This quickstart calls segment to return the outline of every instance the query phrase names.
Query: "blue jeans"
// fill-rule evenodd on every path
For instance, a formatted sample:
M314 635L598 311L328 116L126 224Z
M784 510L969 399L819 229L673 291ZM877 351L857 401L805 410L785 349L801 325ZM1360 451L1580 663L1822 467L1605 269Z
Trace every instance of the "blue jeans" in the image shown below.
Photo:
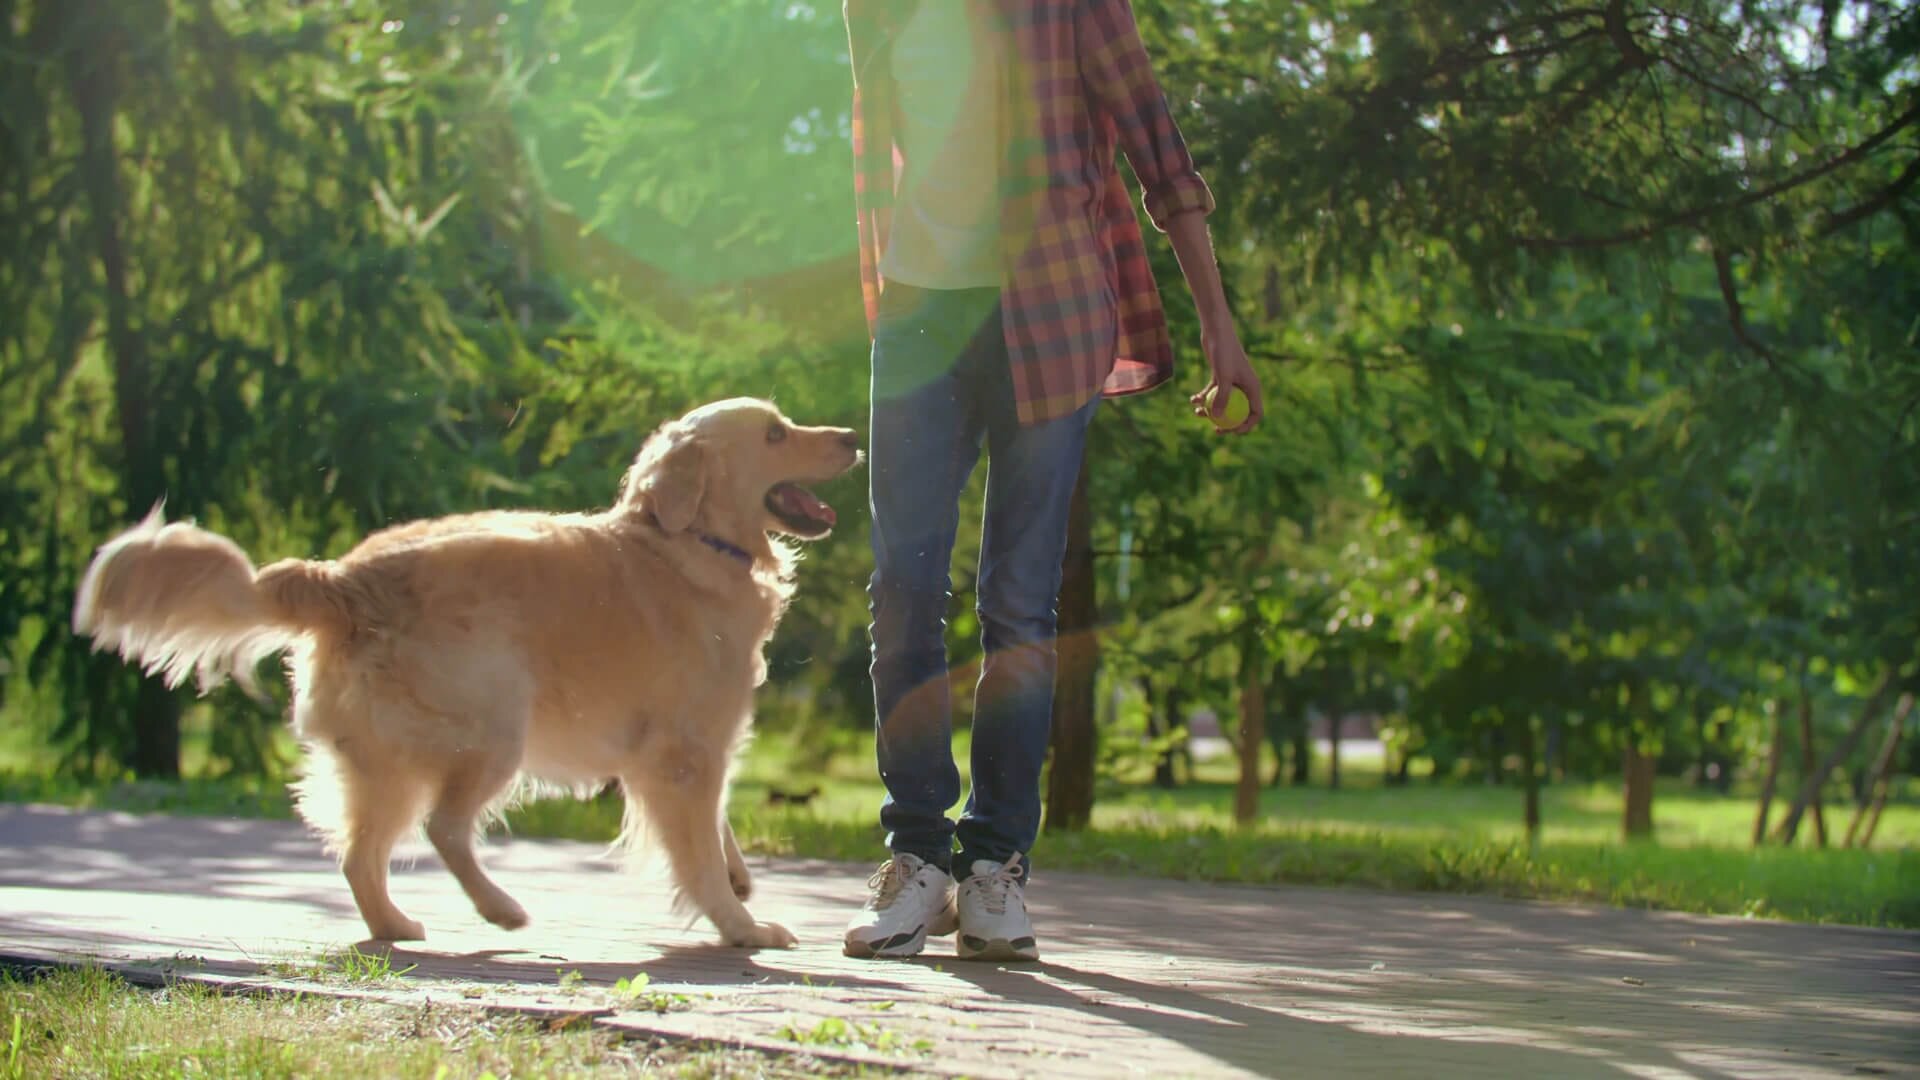
M1097 398L1071 416L1025 427L1016 418L1009 362L1002 336L997 289L919 290L894 283L884 293L873 345L869 471L874 569L869 587L878 766L887 791L880 814L890 848L966 876L976 858L1000 861L1030 852L1041 822L1040 778L1048 746L1053 698L1057 605L1067 534L1068 509ZM945 631L959 499L984 443L989 459L976 604L985 656L976 692L972 749L972 790L957 824L947 816L960 794L951 743L951 711Z

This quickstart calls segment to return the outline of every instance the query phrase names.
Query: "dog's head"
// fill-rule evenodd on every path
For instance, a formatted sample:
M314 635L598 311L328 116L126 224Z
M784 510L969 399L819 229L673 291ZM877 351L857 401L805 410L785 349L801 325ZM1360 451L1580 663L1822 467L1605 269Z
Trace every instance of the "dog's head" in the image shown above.
M665 425L648 440L623 484L622 507L648 512L670 533L697 527L754 551L764 547L764 534L770 531L810 540L827 536L836 522L835 511L807 488L845 473L861 460L858 434L846 428L797 426L766 401L741 398L709 404Z

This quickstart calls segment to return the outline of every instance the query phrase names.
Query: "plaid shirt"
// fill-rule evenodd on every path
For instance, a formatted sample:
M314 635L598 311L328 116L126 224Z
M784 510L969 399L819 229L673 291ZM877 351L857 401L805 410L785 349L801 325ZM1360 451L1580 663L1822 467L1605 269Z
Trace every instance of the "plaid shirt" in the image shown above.
M1143 189L1143 205L1156 230L1182 211L1212 212L1214 198L1196 170L1142 45L1129 0L971 0L990 4L1005 38L1008 76L1001 101L1009 135L1001 174L1002 318L1019 420L1026 425L1069 415L1096 397L1142 393L1172 378L1173 347L1140 227L1114 157L1121 147ZM915 0L844 0L854 78L852 132L862 289L870 330L877 315L881 274L900 153L891 132L894 114L888 46Z

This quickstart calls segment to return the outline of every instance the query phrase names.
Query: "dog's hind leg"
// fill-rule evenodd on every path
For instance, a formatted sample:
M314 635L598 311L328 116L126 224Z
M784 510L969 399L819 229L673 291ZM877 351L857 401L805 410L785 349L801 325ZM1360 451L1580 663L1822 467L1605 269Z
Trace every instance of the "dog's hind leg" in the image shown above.
M426 936L422 924L404 915L391 901L387 887L390 856L396 841L417 823L420 808L407 777L372 775L350 768L342 768L346 813L343 834L342 868L371 938L383 941L422 940Z
M640 810L658 843L664 848L682 897L712 922L728 945L756 947L791 947L797 939L779 924L757 922L738 898L729 874L728 835L723 815L725 780L721 764L707 760L700 747L669 747L652 759L621 774L629 799L640 799Z
M518 753L487 756L468 752L455 770L450 770L442 782L439 794L426 820L426 834L448 870L455 876L479 913L490 922L506 929L519 929L529 922L524 908L487 876L476 859L473 843L479 817L483 810L504 792L518 770Z

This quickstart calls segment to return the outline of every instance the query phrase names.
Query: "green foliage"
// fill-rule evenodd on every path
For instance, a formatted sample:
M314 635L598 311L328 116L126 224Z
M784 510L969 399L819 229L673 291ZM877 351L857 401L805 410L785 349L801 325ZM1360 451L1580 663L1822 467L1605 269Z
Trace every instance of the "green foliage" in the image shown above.
M1623 746L1659 754L1664 770L1745 782L1765 772L1774 729L1805 701L1819 746L1831 746L1876 686L1920 690L1920 428L1914 199L1918 15L1886 3L1415 3L1158 0L1137 4L1143 31L1221 207L1212 225L1245 340L1267 378L1268 422L1252 439L1216 439L1175 389L1103 408L1092 439L1104 686L1120 689L1101 759L1112 776L1133 774L1177 744L1188 712L1233 716L1237 695L1258 684L1276 736L1343 713L1374 716L1401 769L1547 781L1614 775ZM837 6L733 0L697 7L588 0L409 0L384 6L13 2L0 20L0 478L0 710L8 743L79 777L169 773L182 703L71 637L68 606L90 550L158 499L233 536L258 558L336 554L375 527L416 516L505 504L568 509L601 504L645 433L691 403L761 393L808 420L859 424L866 408L864 354L853 269L845 43ZM760 699L765 736L817 750L805 767L825 771L868 722L864 520L856 478L823 493L843 509L838 537L811 548ZM203 773L271 777L287 767L276 711L216 695ZM1188 389L1201 383L1196 324L1166 243L1152 241ZM975 659L970 525L960 538L949 633L962 671ZM1880 742L1878 729L1839 768L1857 782ZM1784 801L1803 779L1797 753L1780 769Z
M909 1039L876 1023L850 1022L838 1017L826 1017L810 1028L802 1028L791 1025L784 1026L775 1034L780 1038L800 1045L870 1051L886 1054L929 1054L933 1048L931 1041L926 1039Z
M10 1080L22 1080L25 1075L25 1064L22 1057L24 1047L23 1032L23 1016L15 1014L10 1035L7 1044L7 1053L5 1063L5 1076Z
M1543 730L1542 775L1608 771L1629 742L1702 767L1718 752L1757 770L1770 709L1810 672L1823 736L1890 670L1911 690L1920 672L1912 610L1882 599L1913 588L1910 534L1920 490L1911 243L1914 13L1889 5L1635 4L1207 4L1172 1L1142 8L1146 34L1224 207L1214 221L1252 350L1274 360L1270 435L1227 448L1190 436L1171 411L1132 407L1100 500L1125 507L1111 532L1134 532L1162 585L1116 614L1114 639L1175 692L1223 702L1251 640L1273 672L1265 695L1274 730L1301 726L1308 710L1380 712L1395 747L1444 759L1468 753L1498 777L1504 754Z
M1268 794L1258 826L1237 828L1223 808L1228 789L1219 785L1170 807L1143 795L1107 792L1088 831L1049 835L1035 859L1046 869L1212 881L1347 886L1410 891L1474 893L1806 921L1909 927L1920 925L1920 909L1913 904L1920 863L1913 850L1913 811L1907 807L1901 833L1883 838L1884 851L1823 851L1805 847L1740 850L1752 808L1743 799L1702 803L1671 797L1659 823L1663 845L1617 841L1618 796L1601 797L1587 789L1553 788L1545 816L1560 823L1531 851L1522 835L1511 793L1457 787L1361 790L1317 799L1287 791ZM871 817L876 791L847 810L804 811L762 806L745 796L735 803L734 824L742 843L755 851L857 860L877 857L881 836ZM609 822L575 835L601 839Z
M511 109L516 130L549 205L548 229L571 229L605 256L590 266L643 276L648 287L729 286L852 255L846 42L839 5L740 0L698 5L614 3L609 0L517 0L507 6L510 22L504 62L517 90ZM568 238L553 237L557 250L578 252ZM591 272L587 266L561 265L557 272Z
M42 62L5 61L13 135L34 153L4 156L0 203L9 256L0 270L0 459L14 494L0 510L0 641L6 642L5 716L58 748L65 768L86 775L136 766L138 733L179 712L113 657L98 657L66 631L71 600L90 550L164 494L169 509L233 536L257 558L336 554L376 526L490 504L569 508L606 502L620 469L654 425L715 391L766 393L792 380L793 360L777 334L664 326L615 279L574 294L576 263L547 266L538 254L552 224L523 121L575 87L552 79L530 88L517 61L537 12L429 2L370 12L177 4L139 9L29 4L4 22L9 58L44 52ZM223 695L214 732L216 766L250 773L283 768L264 731L276 718ZM112 122L102 157L77 155L86 106ZM132 347L100 331L122 308ZM119 206L88 198L102 179L118 184ZM108 273L114 260L138 268L137 281ZM824 388L843 412L854 394Z
M687 1007L690 1002L686 995L649 989L650 977L646 972L639 972L630 978L624 977L617 980L612 995L623 1004L662 1014Z

